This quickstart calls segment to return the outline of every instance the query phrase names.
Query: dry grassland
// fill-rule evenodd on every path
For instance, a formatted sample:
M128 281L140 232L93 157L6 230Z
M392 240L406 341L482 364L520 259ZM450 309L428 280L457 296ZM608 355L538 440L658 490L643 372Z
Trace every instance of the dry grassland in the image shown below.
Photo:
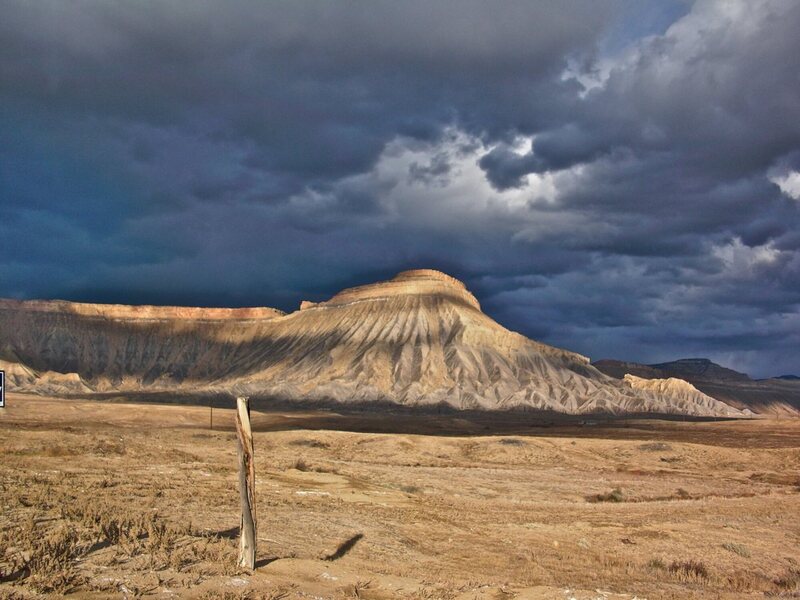
M0 419L0 598L27 598L68 593L75 598L162 598L563 599L800 597L800 421L698 422L639 420L592 423L546 423L522 416L491 420L448 416L343 416L330 413L254 413L259 539L257 570L243 574L235 568L238 503L232 411L214 410L216 430L208 431L208 408L57 400L12 395Z

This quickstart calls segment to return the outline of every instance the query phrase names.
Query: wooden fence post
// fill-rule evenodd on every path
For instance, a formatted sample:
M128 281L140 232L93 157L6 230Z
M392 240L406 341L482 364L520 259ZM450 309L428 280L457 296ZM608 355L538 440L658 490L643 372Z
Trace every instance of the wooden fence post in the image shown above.
M238 448L239 464L239 480L241 503L241 512L239 556L238 566L251 570L255 568L257 517L256 516L255 491L255 472L253 450L253 437L250 423L249 404L249 399L245 397L237 397L236 426L239 444Z

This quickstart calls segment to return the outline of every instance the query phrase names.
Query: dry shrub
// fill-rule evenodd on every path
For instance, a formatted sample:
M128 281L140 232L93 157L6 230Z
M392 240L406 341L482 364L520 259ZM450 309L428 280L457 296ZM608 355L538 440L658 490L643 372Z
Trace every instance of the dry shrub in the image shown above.
M309 470L308 465L302 457L296 459L290 468L300 471L304 472Z
M289 468L304 472L331 473L335 474L339 472L336 468L322 465L315 465L309 464L302 456L290 464Z
M251 592L247 590L238 591L226 590L209 590L199 596L198 600L250 600L255 598ZM261 595L257 596L259 600L266 598L266 600L270 600L272 598L286 598L286 595L280 596L274 596L268 595L266 596Z
M219 569L220 574L228 576L237 575L240 571L237 562L238 552L234 542L230 540L216 536L205 539L200 544L196 543L186 549L190 553L191 559L188 561L192 563L201 562L207 562L212 564Z
M778 473L774 472L760 472L758 473L753 473L749 478L750 480L762 483L767 483L775 485L782 485L787 486L800 487L800 478L794 472L782 472Z
M29 508L33 508L39 511L46 512L59 504L59 499L49 482L42 484L28 486L24 495L20 495L16 498L20 505Z
M504 438L499 440L500 444L512 446L522 446L526 445L526 442L522 440L511 438Z
M314 448L319 448L324 449L330 446L325 442L314 439L299 439L297 440L291 440L288 445L295 446Z
M422 587L413 592L409 597L414 600L452 600L458 595L458 591L441 586L436 586L434 587Z
M193 462L201 462L203 461L201 457L195 454L182 450L178 449L174 449L172 452L175 459L180 461L184 463Z
M14 579L19 576L24 560L17 548L24 543L20 532L21 528L11 528L0 531L0 582L8 581ZM29 527L33 527L32 521Z
M336 468L331 466L322 465L316 464L318 465L314 465L309 469L314 472L321 473L340 474L340 470Z
M365 595L372 585L371 580L359 580L354 584L346 586L342 591L346 597L361 598L365 598Z
M675 575L680 579L686 581L695 581L708 579L709 575L708 569L703 562L692 559L680 561L673 561L668 568L669 572Z
M727 589L733 591L748 592L769 590L774 587L774 582L764 574L759 572L742 570L735 570L725 575L723 582ZM764 595L771 595L768 591Z
M126 449L123 440L120 438L119 440L101 439L92 447L91 452L100 456L115 455L120 456L126 454Z
M166 523L156 512L142 513L125 507L103 502L89 502L77 500L62 503L61 510L62 518L78 523L94 533L99 542L118 547L117 551L128 557L146 553L150 555L150 567L165 565L180 536L189 534L192 525L181 527Z
M79 578L73 570L73 561L82 554L79 536L72 526L63 526L45 535L38 535L33 538L27 558L22 565L22 569L26 574L32 587L38 591L45 593L53 592L64 594L77 584Z
M776 578L771 578L763 572L738 570L726 576L724 581L728 589L733 591L750 592L761 591L766 597L798 597L800 590L800 569L791 568Z
M145 539L145 550L152 556L162 554L168 557L175 547L179 537L186 533L185 529L179 528L172 525L161 519L158 514L152 513L145 521L146 536Z
M750 558L751 556L750 550L744 544L727 542L722 544L723 548L740 556L746 558Z
M587 502L595 503L604 502L624 502L624 495L620 488L616 488L611 491L606 493L604 493L585 496Z
M661 442L652 442L648 443L639 444L638 449L643 451L654 452L670 451L672 448L669 444Z
M41 454L48 457L63 457L74 456L80 452L75 448L55 444L47 447L42 450Z
M775 585L782 590L793 591L800 590L800 569L795 568L791 568L775 580Z

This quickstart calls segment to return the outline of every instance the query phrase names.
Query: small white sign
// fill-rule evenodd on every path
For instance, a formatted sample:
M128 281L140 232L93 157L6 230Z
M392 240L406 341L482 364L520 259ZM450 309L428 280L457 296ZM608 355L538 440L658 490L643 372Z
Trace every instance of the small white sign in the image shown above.
M0 408L5 408L5 375L4 371L0 370Z

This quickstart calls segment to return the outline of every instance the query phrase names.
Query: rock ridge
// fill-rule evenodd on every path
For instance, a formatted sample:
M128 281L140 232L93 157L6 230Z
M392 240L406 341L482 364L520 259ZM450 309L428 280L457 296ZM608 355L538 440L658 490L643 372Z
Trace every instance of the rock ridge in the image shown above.
M335 306L363 300L409 295L419 296L426 295L436 295L452 298L480 311L480 304L473 294L468 291L464 283L453 277L439 271L431 269L415 269L401 272L390 280L345 289L335 295L328 301L316 304L316 306Z
M254 319L271 319L283 316L284 312L277 309L266 307L218 308L175 306L135 305L83 303L60 300L22 300L0 299L0 310L18 311L23 310L33 312L67 314L112 319L151 320L231 320Z

